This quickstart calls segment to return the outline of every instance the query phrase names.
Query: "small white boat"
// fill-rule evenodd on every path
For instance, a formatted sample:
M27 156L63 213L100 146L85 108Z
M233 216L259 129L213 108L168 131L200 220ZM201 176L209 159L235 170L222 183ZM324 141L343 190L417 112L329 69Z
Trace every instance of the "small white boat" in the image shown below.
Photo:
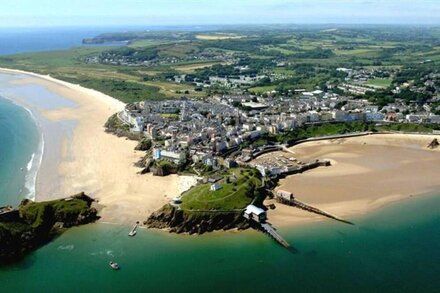
M116 262L110 261L109 266L110 264L110 267L114 270L119 270L120 268L118 264Z
M139 223L140 222L136 222L135 226L133 228L128 234L129 237L133 237L137 234L137 230Z

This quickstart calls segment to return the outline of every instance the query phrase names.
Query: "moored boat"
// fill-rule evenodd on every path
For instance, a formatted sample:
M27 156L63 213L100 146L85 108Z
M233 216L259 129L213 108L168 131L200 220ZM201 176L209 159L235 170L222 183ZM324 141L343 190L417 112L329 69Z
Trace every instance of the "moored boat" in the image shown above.
M119 270L120 268L118 264L116 262L110 261L109 266L110 264L110 267L114 270Z

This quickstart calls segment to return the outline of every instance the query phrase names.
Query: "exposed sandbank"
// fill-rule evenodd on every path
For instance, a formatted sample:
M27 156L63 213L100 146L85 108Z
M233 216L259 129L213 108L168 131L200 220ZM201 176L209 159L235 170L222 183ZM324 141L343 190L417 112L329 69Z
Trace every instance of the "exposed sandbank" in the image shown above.
M431 135L384 134L353 138L305 143L291 148L298 158L304 160L317 158L322 159L329 159L333 162L331 167L316 169L281 180L279 189L290 191L300 200L334 214L348 219L352 216L362 214L385 205L389 203L418 195L439 191L440 151L427 149L427 145L437 136ZM289 225L323 218L297 209L277 204L276 210L269 212L270 221L277 225Z

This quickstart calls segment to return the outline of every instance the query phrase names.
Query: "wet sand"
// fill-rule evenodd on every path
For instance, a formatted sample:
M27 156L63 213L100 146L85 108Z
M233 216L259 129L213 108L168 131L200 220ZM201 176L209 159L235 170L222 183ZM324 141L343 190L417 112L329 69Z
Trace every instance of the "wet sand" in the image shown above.
M300 200L329 212L348 219L352 216L362 214L392 202L415 196L434 192L440 186L440 150L428 150L427 145L437 136L431 135L415 135L387 134L307 143L290 148L298 158L305 161L315 159L328 159L332 161L332 166L320 168L296 175L290 176L280 181L279 189L290 191ZM270 221L277 225L286 225L313 220L321 220L322 218L297 209L277 204L276 210L269 212Z
M26 101L34 106L42 117L56 124L72 123L72 130L70 134L60 131L56 133L61 144L46 148L44 157L56 157L51 164L43 165L38 178L37 200L48 200L63 197L83 191L89 194L98 201L102 209L100 213L103 222L120 223L131 223L144 220L154 211L174 197L180 194L182 180L178 176L154 177L150 174L144 175L138 175L139 168L135 167L134 163L140 159L143 153L134 151L136 143L104 132L104 124L112 114L123 109L125 105L121 102L96 91L53 79L47 76L42 76L15 71L0 70L4 73L21 74L11 82L17 86L37 85L42 86L50 92L74 103L70 105L54 105L48 108L41 108L37 101ZM53 193L43 192L45 186L50 186ZM56 176L45 176L48 174L56 174Z

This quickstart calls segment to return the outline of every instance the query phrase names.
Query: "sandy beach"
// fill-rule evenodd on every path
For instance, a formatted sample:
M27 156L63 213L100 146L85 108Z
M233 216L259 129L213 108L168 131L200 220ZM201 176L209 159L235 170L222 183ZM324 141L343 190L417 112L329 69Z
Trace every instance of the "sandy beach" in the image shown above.
M390 203L419 195L432 193L439 190L440 150L428 150L427 145L437 136L429 135L382 134L354 138L342 139L305 143L291 148L297 157L303 160L322 159L330 159L333 166L316 169L297 175L290 176L280 181L279 189L290 191L300 200L324 210L347 219L384 206ZM270 222L280 226L300 223L306 221L319 221L323 218L297 209L277 204L277 208L269 213Z
M119 223L131 223L138 220L144 220L152 212L189 187L194 183L194 178L177 176L157 177L136 174L140 170L133 165L144 153L133 151L136 143L104 132L103 126L109 116L124 108L124 103L98 92L45 76L13 70L0 70L1 72L18 76L11 83L16 86L37 85L58 96L69 100L73 105L47 108L37 108L40 115L55 125L71 122L71 134L66 133L68 128L60 128L55 131L61 143L49 145L45 152L45 157L48 162L53 157L52 161L42 165L37 182L37 200L47 200L66 196L83 191L100 201L102 222ZM428 150L427 146L435 136L388 134L305 143L291 148L296 157L304 161L315 159L330 159L333 166L313 170L281 180L279 189L290 191L300 200L337 215L348 219L352 216L361 214L398 200L432 192L438 189L438 173L440 169L440 154L438 150ZM278 226L283 226L306 222L323 220L323 218L297 209L277 204L277 208L268 214L270 222Z
M41 115L52 122L61 123L65 121L74 121L73 135L62 137L60 157L56 160L57 164L43 164L37 180L37 200L47 200L66 196L83 191L98 200L101 207L102 222L121 223L130 223L146 219L150 213L159 208L173 197L180 194L182 187L189 180L178 176L154 177L150 174L144 175L138 175L139 168L134 167L134 163L140 159L143 153L134 151L136 143L104 132L103 125L112 114L123 109L124 103L96 91L83 88L79 86L56 80L48 76L44 76L18 71L1 69L2 73L26 75L10 82L18 86L29 85L37 85L45 87L50 92L74 102L75 107L63 107L47 110L39 110ZM45 149L45 157L49 157L58 150ZM56 172L58 183L54 184L54 177L48 176ZM54 191L49 194L44 191L49 190ZM50 190L44 186L53 186Z

